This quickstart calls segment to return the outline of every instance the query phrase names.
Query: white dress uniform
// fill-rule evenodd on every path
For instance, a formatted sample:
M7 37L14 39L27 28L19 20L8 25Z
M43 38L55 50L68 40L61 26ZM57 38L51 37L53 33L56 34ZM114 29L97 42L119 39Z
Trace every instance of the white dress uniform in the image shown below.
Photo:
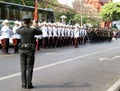
M42 30L43 41L42 42L42 47L45 48L48 46L48 29L44 23L41 28Z
M52 47L52 41L53 43L52 39L53 37L53 32L51 24L49 22L48 29L48 48Z
M61 27L58 27L58 37L61 37Z
M51 26L48 26L48 36L51 37L52 37L52 33L53 31Z
M2 38L1 41L3 41L2 44L2 52L5 54L9 54L8 50L9 48L9 41L10 43L9 39L13 33L11 29L8 27L7 23L9 23L8 19L7 21L6 19L3 23L3 25L1 29L1 34Z
M57 27L53 26L53 37L57 37L58 36L57 34L58 30L57 32Z
M84 38L84 45L86 43L87 39L87 30L85 29L83 29L83 32L84 36L83 34Z
M60 24L58 27L58 47L61 47L61 31L62 33L61 29Z
M61 30L62 37L66 36L65 35L65 30L63 26Z
M41 27L42 31L43 38L46 37L48 37L48 30L46 26L44 25Z
M67 46L70 45L70 38L71 32L70 31L70 27L68 25L67 30Z
M70 31L70 45L73 45L74 35L74 31L71 26Z
M15 25L13 28L13 36L12 37L14 38L21 39L21 37L17 32L16 34L16 30L20 27Z
M74 37L77 38L79 37L79 30L76 26L74 32Z
M74 35L75 40L74 47L77 48L78 48L78 44L79 32L79 28L78 27L80 26L75 26Z
M14 46L14 53L18 53L18 46L21 41L21 36L15 31L20 28L20 25L18 21L15 21L15 26L14 24L12 31L13 29L13 34L12 39ZM18 24L18 25L17 26L17 24Z
M57 45L58 39L57 41L58 35L58 30L55 24L53 27L53 48L58 46Z
M2 38L8 38L9 39L10 38L12 34L12 30L7 26L3 26L1 29L2 34L1 32Z
M65 37L65 29L63 25L62 24L61 33L62 38L61 41L61 45L64 46L64 43L65 39L64 41Z
M69 27L68 30L68 35L66 36L70 37L71 33L71 29Z
M71 28L70 30L71 34L72 35L70 35L72 39L74 36L74 29Z

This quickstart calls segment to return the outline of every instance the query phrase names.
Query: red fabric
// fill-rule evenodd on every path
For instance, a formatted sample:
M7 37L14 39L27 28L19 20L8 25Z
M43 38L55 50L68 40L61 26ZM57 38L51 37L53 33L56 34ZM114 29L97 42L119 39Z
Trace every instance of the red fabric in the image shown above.
M13 39L13 45L17 45L17 39L15 39L17 38Z
M5 45L6 42L5 39L1 39L1 44L4 45Z
M36 50L39 50L39 39L37 37L36 42Z
M38 0L35 0L35 4L34 15L34 20L37 21L38 19Z

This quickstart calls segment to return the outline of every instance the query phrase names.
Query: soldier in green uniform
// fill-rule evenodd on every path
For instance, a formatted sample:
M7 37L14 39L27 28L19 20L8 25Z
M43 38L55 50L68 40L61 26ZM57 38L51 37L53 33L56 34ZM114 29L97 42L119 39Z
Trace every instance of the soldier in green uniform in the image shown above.
M21 49L19 49L20 55L20 59L21 69L21 73L22 87L24 88L31 89L29 88L34 88L34 86L32 84L32 77L34 64L35 52L35 40L34 35L38 35L42 34L41 30L38 29L40 28L33 28L29 27L31 26L31 16L29 15L27 15L23 17L24 25L17 30L17 33L20 34L21 38L21 43L19 48Z

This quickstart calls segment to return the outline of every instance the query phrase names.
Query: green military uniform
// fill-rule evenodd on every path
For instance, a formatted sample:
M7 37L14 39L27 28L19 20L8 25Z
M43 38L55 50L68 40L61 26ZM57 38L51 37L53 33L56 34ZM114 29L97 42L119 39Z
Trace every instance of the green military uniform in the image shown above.
M25 25L21 27L17 30L17 33L21 35L21 43L19 53L20 51L20 58L21 66L21 70L22 86L24 88L33 88L32 83L33 65L34 66L35 50L35 42L34 35L38 35L42 33L39 29L35 28L31 28L30 26L30 22L28 25ZM28 18L28 21L31 17L27 15L28 16L23 17L24 20L27 20Z

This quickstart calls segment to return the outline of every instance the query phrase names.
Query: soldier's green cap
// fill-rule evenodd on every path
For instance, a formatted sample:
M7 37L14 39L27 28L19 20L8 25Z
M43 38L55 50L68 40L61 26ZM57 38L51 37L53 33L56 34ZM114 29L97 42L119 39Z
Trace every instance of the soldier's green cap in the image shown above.
M27 15L23 16L23 19L31 19L32 18L31 15Z

